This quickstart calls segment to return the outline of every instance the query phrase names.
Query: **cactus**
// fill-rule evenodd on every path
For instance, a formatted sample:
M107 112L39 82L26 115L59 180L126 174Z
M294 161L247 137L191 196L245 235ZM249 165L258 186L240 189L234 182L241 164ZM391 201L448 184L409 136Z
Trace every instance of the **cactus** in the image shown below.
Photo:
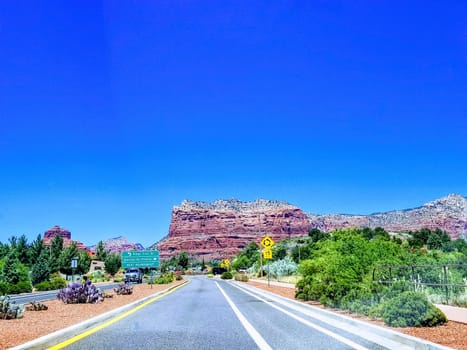
M22 318L24 314L24 304L17 304L13 301L14 302L10 302L10 297L6 295L4 296L0 296L0 319L9 319Z
M88 280L85 284L81 284L76 282L68 284L68 287L61 289L57 295L58 299L63 301L65 304L88 303L95 303L103 301L102 291L97 288Z
M29 303L31 305L26 306L26 310L29 311L37 311L48 310L48 306L42 303L34 301L33 301Z

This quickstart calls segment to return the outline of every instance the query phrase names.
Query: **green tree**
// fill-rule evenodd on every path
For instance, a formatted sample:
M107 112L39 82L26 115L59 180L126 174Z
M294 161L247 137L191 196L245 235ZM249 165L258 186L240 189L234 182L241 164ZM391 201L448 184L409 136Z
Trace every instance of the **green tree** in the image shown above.
M31 281L33 285L35 285L41 282L45 281L49 279L50 271L48 264L49 260L49 255L47 251L43 250L40 255L38 259L35 262L32 268L31 275Z
M182 251L178 256L178 265L183 269L187 269L189 261L187 253L184 251Z
M280 241L278 244L274 245L272 249L273 253L273 260L275 261L284 259L287 255L287 250L285 246Z
M232 269L236 270L245 269L251 266L251 262L250 261L246 255L240 255L233 261L232 265Z
M2 280L7 283L12 284L17 284L20 280L20 273L19 268L20 263L17 257L16 252L17 251L10 251L10 253L6 256L3 267L2 272Z
M101 261L105 261L108 253L107 252L104 245L103 240L99 241L96 247L96 258Z
M121 258L120 254L112 253L111 253L107 255L104 263L104 267L106 272L113 276L117 273L121 266Z
M83 275L89 272L91 261L92 260L88 253L85 251L80 250L78 254L78 261L76 273Z
M2 258L6 257L10 250L10 248L8 244L3 244L1 241L0 243L0 259L4 259Z
M42 252L46 250L46 246L45 246L41 236L39 233L38 235L35 240L34 240L30 246L29 251L31 253L29 253L31 260L32 263L36 262L39 258L42 253Z
M50 255L49 256L49 264L50 272L52 273L59 272L61 267L60 262L60 258L63 248L63 239L64 238L59 235L57 235L52 238L49 250Z
M316 228L312 228L309 232L309 236L312 240L314 242L318 242L324 240L326 240L330 238L330 234L326 232L320 231L320 230Z
M17 239L15 247L17 257L18 257L19 262L25 265L29 265L30 263L29 247L26 236L23 234Z
M72 241L70 245L62 250L62 251L59 258L60 272L65 274L70 276L73 272L71 266L72 258L77 257L78 257L79 251L77 247L76 242ZM75 273L77 272L75 269Z

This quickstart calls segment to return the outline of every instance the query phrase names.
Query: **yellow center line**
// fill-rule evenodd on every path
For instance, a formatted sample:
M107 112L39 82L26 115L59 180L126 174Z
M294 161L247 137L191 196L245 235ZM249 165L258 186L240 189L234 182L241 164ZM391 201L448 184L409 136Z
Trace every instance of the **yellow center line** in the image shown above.
M145 302L126 312L115 317L108 321L103 323L80 334L60 343L48 348L48 350L56 350L61 349L74 343L94 333L115 323L139 310L148 305L172 293L183 286L187 285L190 281L186 283L180 284L172 289L161 294Z

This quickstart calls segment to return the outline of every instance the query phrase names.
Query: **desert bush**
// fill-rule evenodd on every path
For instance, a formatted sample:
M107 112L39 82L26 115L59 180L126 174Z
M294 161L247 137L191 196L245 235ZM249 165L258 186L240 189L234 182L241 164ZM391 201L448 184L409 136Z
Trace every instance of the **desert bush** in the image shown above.
M276 278L284 276L288 276L291 275L297 271L298 265L289 257L287 256L281 260L278 260L266 265L266 270L270 275L271 277Z
M68 287L61 289L57 295L58 299L63 301L65 304L88 303L95 303L103 301L102 292L97 288L88 280L85 284L81 284L76 282L68 284Z
M160 276L159 276L152 281L149 282L149 284L169 284L173 282L175 278L175 276L173 272L167 272Z
M126 283L121 283L115 288L114 289L117 295L128 295L132 294L133 290L133 288L130 284Z
M447 320L445 315L431 303L428 300L423 294L411 291L406 291L395 297L385 301L370 310L370 315L372 316L381 317L385 323L393 327L428 326L434 326L444 324Z
M246 282L248 282L249 278L248 280L248 275L243 273L238 273L236 274L234 279L237 281Z
M225 271L227 272L223 272L221 276L221 279L232 279L233 277L231 272Z

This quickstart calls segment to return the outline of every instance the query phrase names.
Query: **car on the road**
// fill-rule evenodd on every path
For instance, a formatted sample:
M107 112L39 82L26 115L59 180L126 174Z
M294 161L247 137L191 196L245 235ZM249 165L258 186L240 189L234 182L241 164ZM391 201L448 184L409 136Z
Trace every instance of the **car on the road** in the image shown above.
M141 269L137 268L130 268L125 271L125 282L133 282L142 283L143 277L143 273Z

